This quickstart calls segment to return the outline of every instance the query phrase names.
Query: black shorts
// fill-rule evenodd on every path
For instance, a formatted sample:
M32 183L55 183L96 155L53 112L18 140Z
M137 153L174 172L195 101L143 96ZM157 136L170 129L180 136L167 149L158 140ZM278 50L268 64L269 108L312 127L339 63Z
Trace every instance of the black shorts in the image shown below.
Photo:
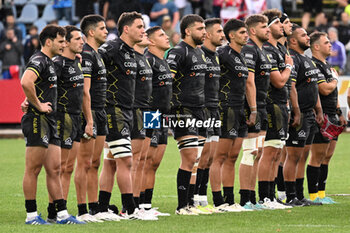
M219 110L218 108L214 108L206 107L205 110L206 117L207 121L209 119L213 121L220 120L220 115ZM215 127L215 125L214 124L212 128L210 124L210 126L207 130L208 134L208 137L213 136L220 136L221 134L221 127Z
M315 132L315 136L313 140L313 143L317 144L330 143L331 140L329 138L323 137L322 133L321 132L317 132L316 134ZM328 116L328 120L332 123L338 125L340 125L340 123L338 115L334 114L327 114ZM336 139L332 139L337 141L338 137L334 138Z
M266 108L267 114L267 131L265 139L265 141L277 139L278 140L286 140L288 131L288 122L289 118L288 109L286 105L271 104L267 104Z
M53 113L48 115L46 114L41 114L27 113L22 116L21 122L22 133L23 132L27 147L42 146L47 148L49 144L53 144L59 146L60 146L60 139L57 133L57 126L56 119Z
M117 140L124 138L130 138L133 125L133 111L129 109L119 108L120 107L116 107L114 108L107 108L106 110L107 114L108 128L109 133L106 138L106 141L109 142Z
M73 145L73 141L79 141L79 140L81 136L81 116L77 114L70 114L62 112L56 112L57 128L58 135L61 141L61 148L70 149L71 149Z
M173 131L174 137L176 139L185 136L191 135L198 136L198 135L206 138L207 136L207 128L203 126L198 128L196 123L201 121L204 122L205 120L205 116L204 109L202 108L177 107L179 108L175 108L171 109L170 114L169 121L171 121L171 127ZM184 124L177 124L176 126L172 123L175 122L182 123ZM195 124L191 123L195 122Z
M103 108L103 110L91 110L93 119L93 138L96 138L96 136L104 136L108 134L107 123L107 119L106 112ZM82 129L82 134L84 134L86 125L86 121L84 116L83 114L82 122L83 120Z
M322 7L323 3L322 0L303 0L303 6L304 12L307 12L312 13L314 8L314 10L316 13L317 14L321 12L322 12Z
M266 131L267 129L267 113L266 108L259 108L258 106L257 111L257 113L256 122L254 126L248 127L248 133L258 133L261 131ZM249 108L245 108L244 110L245 112L246 120L248 120L250 115L250 110Z
M167 145L168 139L168 128L166 127L161 126L161 128L159 129L147 129L146 132L146 136L151 139L150 144L150 146L155 147L156 147L159 145Z
M131 133L131 139L145 139L146 135L146 130L144 129L143 122L143 113L145 110L138 108L137 109L133 109L133 125Z
M243 108L239 109L235 109L232 107L225 107L227 108L220 109L220 119L222 123L221 130L222 134L221 134L220 138L228 138L233 139L238 137L242 138L247 136L248 128L246 121L244 110Z
M300 126L296 128L295 128L290 125L289 130L289 137L287 141L286 142L286 146L291 147L303 147L306 145L306 141L310 134L314 134L316 132L314 132L316 128L315 126L316 122L314 113L315 112L311 111L309 112L301 113ZM293 117L293 112L291 116L290 124L292 124L294 118Z

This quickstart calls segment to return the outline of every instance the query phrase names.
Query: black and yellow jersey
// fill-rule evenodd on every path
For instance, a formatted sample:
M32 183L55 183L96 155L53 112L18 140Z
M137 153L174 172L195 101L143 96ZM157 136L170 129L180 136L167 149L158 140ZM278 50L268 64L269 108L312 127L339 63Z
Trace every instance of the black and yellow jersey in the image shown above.
M137 65L137 73L136 78L135 93L134 108L149 108L150 104L150 99L152 91L152 73L153 75L152 69L148 61L145 56L145 55L139 53L135 51L135 58Z

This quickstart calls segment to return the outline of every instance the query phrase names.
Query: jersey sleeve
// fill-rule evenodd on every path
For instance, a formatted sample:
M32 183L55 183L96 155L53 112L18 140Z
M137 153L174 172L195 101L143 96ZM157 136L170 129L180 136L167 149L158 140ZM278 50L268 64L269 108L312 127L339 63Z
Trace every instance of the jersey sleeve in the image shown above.
M246 62L248 69L249 72L251 72L255 73L256 61L258 57L257 58L257 53L255 49L252 47L248 46L244 46L241 53L243 56Z
M177 49L174 48L170 50L167 57L167 62L169 65L170 69L173 74L176 74L182 65L182 63L181 65L183 58L182 60L183 55L181 55L181 52Z
M55 58L53 60L55 67L55 71L58 78L61 77L62 73L62 70L63 66L62 61L59 60L61 59Z
M103 60L103 61L106 65L109 64L112 59L113 53L113 47L110 43L106 42L108 43L105 43L101 46L99 47L98 52Z
M93 58L91 53L89 52L83 52L82 55L82 69L84 78L91 78L93 69Z
M29 61L26 67L26 70L30 70L34 72L37 76L38 77L39 77L41 72L45 69L45 66L46 62L45 62L43 57L37 56L35 56Z

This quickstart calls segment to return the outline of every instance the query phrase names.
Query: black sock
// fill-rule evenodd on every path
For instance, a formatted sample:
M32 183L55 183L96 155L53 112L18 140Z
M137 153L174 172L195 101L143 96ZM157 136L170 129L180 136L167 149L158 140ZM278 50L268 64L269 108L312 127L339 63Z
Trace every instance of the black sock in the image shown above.
M87 208L87 204L85 203L80 204L76 205L78 206L78 215L80 216L88 213Z
M269 181L258 181L258 185L259 201L265 202L264 201L264 199L269 197Z
M285 187L284 179L283 174L283 166L279 165L278 170L278 174L275 181L276 181L277 186L277 190L282 192L286 190Z
M241 196L240 203L241 206L243 206L248 202L250 201L250 190L242 190L242 188L239 192Z
M204 168L201 181L199 189L199 195L204 196L208 195L207 194L207 189L209 177L209 168L205 169Z
M134 201L136 207L139 208L139 203L140 197L133 197Z
M250 190L250 202L255 205L256 203L256 192L254 190Z
M269 193L268 197L272 202L275 198L275 182L273 181L269 181Z
M224 197L223 195L224 201L224 202L229 204L230 205L234 204L234 187L223 187Z
M31 213L37 211L37 206L35 198L34 200L25 200L25 205L26 211L27 213Z
M99 194L99 212L106 212L108 211L109 201L110 203L111 194L110 192L102 191L100 189Z
M187 198L188 204L189 206L193 206L194 204L194 194L195 184L190 184L188 189Z
M145 192L141 192L140 195L139 205L140 204L144 204L145 202Z
M318 191L317 182L318 184L320 173L320 167L316 167L309 165L308 164L306 171L307 175L308 191L310 193L317 193Z
M199 169L198 167L196 177L196 181L194 189L194 193L195 195L199 194L199 191L201 183L202 177L203 177L204 169Z
M59 212L67 209L66 206L65 201L64 203L64 199L60 199L58 200L54 200L53 202L58 213Z
M320 172L318 184L318 190L321 191L325 191L326 186L326 182L328 174L328 165L326 165L322 164L320 168Z
M49 203L48 207L47 208L48 214L48 218L51 219L55 219L57 217L57 213L54 203Z
M128 194L123 194L121 195L122 203L123 207L127 210L127 214L131 214L135 212L134 211L136 207L134 202L133 195L132 193L126 193Z
M296 197L296 193L295 188L296 182L293 182L285 181L286 193L287 199L287 203L294 199Z
M299 178L297 179L296 180L296 195L299 200L305 199L304 198L303 190L304 178Z
M97 214L99 211L99 206L98 202L91 202L93 203L88 203L88 206L90 214L93 215Z
M212 192L212 194L214 206L218 207L219 206L223 204L224 204L224 202L223 198L221 194L221 191L216 191L218 192Z
M152 202L153 193L153 189L146 189L145 191L144 200L144 204L151 204Z
M188 198L187 200L188 195L189 183L190 183L191 175L192 174L190 171L186 171L179 168L177 175L177 188L178 202L178 206L177 208L178 210L186 206L187 206L188 202Z

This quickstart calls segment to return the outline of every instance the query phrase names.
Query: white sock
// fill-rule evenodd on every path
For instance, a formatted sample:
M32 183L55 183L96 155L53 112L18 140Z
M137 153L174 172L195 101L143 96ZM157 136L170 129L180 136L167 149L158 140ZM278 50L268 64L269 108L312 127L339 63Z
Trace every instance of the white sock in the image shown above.
M37 211L33 212L27 213L27 216L26 221L30 221L34 219L34 218L38 216Z
M278 197L281 201L282 200L286 199L286 192L284 191L277 191Z
M57 212L57 217L62 220L69 218L70 215L69 215L67 210L64 210Z

